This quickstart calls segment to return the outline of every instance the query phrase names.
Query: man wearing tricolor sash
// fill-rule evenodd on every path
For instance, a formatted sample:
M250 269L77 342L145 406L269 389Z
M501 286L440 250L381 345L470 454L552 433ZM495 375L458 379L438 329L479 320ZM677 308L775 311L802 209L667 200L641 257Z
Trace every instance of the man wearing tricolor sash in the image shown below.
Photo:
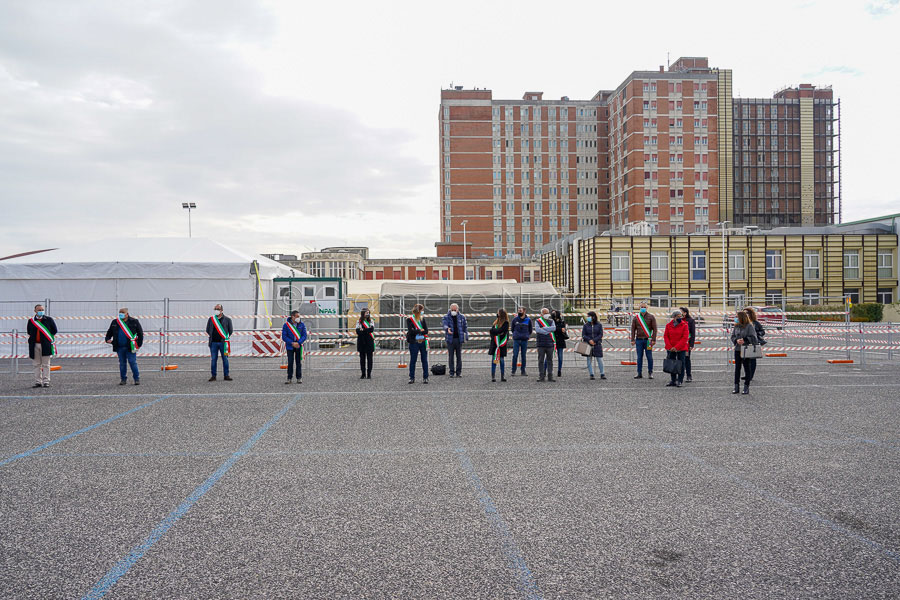
M130 316L127 308L122 307L119 311L117 318L113 320L106 334L106 343L111 343L114 352L118 354L120 375L120 385L126 385L128 365L130 365L135 386L140 384L140 376L136 358L136 352L143 344L143 330L138 320Z
M283 326L282 331L282 340L285 344L287 359L287 377L286 384L291 384L294 373L294 367L296 364L296 382L302 385L302 374L303 344L307 338L307 332L305 324L301 321L299 311L294 310Z
M637 354L637 375L633 378L638 379L643 378L642 371L644 357L646 354L648 369L648 375L649 379L653 379L653 362L652 351L657 339L657 322L654 316L648 312L646 302L641 302L639 311L633 318L631 325L630 342L635 346Z
M541 316L535 323L535 329L537 341L536 345L538 354L539 372L538 382L544 382L546 373L547 381L551 382L555 381L553 374L553 357L556 345L556 325L550 315L549 309L545 307L541 309Z
M221 353L225 381L233 381L229 374L229 363L228 358L231 353L231 344L230 337L233 332L232 320L224 314L222 304L217 304L214 308L214 315L208 320L206 331L209 337L209 346L211 354L211 376L209 381L216 381L218 357Z
M34 307L35 315L28 322L26 327L28 336L29 356L33 360L34 372L34 388L45 387L50 387L50 357L56 354L55 337L57 333L57 328L53 319L45 315L44 306L39 304Z

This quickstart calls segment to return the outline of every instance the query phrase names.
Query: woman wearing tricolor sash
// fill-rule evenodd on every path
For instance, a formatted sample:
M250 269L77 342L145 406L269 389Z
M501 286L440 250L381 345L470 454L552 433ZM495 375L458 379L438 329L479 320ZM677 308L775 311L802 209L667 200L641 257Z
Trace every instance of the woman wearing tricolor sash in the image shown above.
M421 354L422 369L423 371L423 383L428 384L428 363L427 359L428 343L428 327L422 315L424 308L421 304L416 304L413 308L413 314L406 317L407 332L406 336L410 354L409 367L409 384L415 383L415 370L417 359Z
M361 310L359 319L356 326L357 344L357 350L359 354L361 374L360 379L371 379L371 375L373 366L373 358L375 346L374 339L375 326L369 310L365 308Z
M506 310L502 308L498 310L497 317L493 323L490 332L491 341L489 352L492 358L491 369L491 381L496 382L495 374L499 363L501 378L501 382L506 382L505 375L505 358L507 353L510 324Z
M26 327L28 336L29 356L33 361L34 371L34 388L50 387L50 357L56 354L55 338L57 330L54 320L45 314L43 305L38 304L34 308L35 316L29 319Z
M114 352L118 354L120 374L120 385L125 385L127 381L127 369L130 365L135 386L140 384L140 377L136 357L136 352L143 344L143 330L138 320L131 317L128 313L128 309L123 307L119 311L117 318L113 320L106 334L106 343L111 343Z

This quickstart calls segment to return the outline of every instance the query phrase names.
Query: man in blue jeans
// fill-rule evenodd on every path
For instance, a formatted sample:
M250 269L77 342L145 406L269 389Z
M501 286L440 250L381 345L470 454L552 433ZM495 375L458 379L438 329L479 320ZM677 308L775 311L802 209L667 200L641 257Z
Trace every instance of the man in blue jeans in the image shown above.
M210 382L216 381L218 357L221 353L225 381L233 381L229 374L229 364L228 357L231 352L231 344L230 337L234 331L231 319L224 315L222 304L217 304L214 308L214 314L207 323L206 332L209 337L209 346L211 354L211 373Z
M657 338L657 322L654 316L648 311L646 302L641 302L639 311L632 320L630 337L631 343L635 346L637 354L637 375L633 378L638 379L643 378L642 371L644 354L646 353L648 368L648 378L653 380L653 365L652 350Z
M136 352L143 344L143 332L139 321L129 316L128 309L123 307L119 311L117 318L113 320L105 336L106 343L112 343L113 351L118 353L120 373L120 385L127 385L127 367L130 365L135 386L140 384L140 376L136 359Z
M533 332L533 322L526 314L525 307L519 307L517 315L512 321L511 325L511 329L513 337L513 349L512 368L511 375L515 377L518 364L519 353L521 350L521 375L526 377L526 356L529 338Z

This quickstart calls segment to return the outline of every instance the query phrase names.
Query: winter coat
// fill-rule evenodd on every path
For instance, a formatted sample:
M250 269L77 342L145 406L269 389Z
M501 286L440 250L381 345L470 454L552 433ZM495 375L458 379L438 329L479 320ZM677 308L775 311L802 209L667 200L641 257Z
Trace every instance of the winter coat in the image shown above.
M602 338L603 340L603 326L599 321L595 323L589 322L584 324L582 330L582 340L586 342L594 341L594 344L591 348L591 356L598 357L603 357Z
M513 340L527 341L533 332L534 328L534 322L526 314L525 318L517 316L513 318L511 325Z
M541 319L535 320L535 331L537 334L537 347L555 347L556 343L555 338L556 324L548 315L545 320L546 326L541 325Z
M497 350L498 344L503 338L509 336L509 322L507 321L499 327L495 326L495 325L491 327L490 332L491 339L489 352L493 361L494 354ZM499 352L498 356L502 358L506 357L508 348L510 344L508 338L506 344L499 348Z
M419 320L423 330L419 330L416 326L411 315L406 319L407 329L406 338L408 344L419 343L424 343L424 340L418 343L415 336L424 334L427 339L428 331L428 327L424 317Z
M29 358L34 359L35 355L36 344L40 342L42 355L47 356L52 353L52 343L42 331L33 324L30 318L26 327L28 336L29 352ZM55 337L58 331L53 319L45 315L41 319L33 318L37 320Z
M302 321L298 323L293 324L297 331L300 337L296 339L287 321L283 325L281 337L287 349L293 349L293 343L296 342L302 346L307 338L307 330L305 325Z
M459 330L458 337L461 343L468 341L467 318L460 312L457 313L457 325ZM446 333L447 328L453 328L453 317L448 310L448 313L442 317L442 326L445 333L446 341L449 345L455 337L451 334Z
M143 330L138 320L130 316L124 322L135 338L135 344L137 350L143 345ZM119 348L118 334L120 330L117 319L113 319L109 328L105 336L107 340L111 340L113 351L117 352Z
M687 322L682 319L680 321L672 320L667 323L664 333L664 342L666 350L683 351L687 351L689 347L690 330Z
M758 341L759 341L759 345L764 345L768 342L765 339L765 334L766 334L765 330L761 324L757 321L753 321L752 323L754 327Z
M656 345L658 330L656 318L651 313L647 312L642 315L647 326L650 330L651 336L651 345ZM635 341L637 339L647 339L647 336L643 328L639 322L639 318L636 314L632 321L630 337L631 341Z
M562 319L558 320L554 320L556 327L556 349L562 349L566 348L566 341L569 337L566 330L567 328L566 323Z
M688 345L691 350L695 344L696 330L696 323L694 317L686 317L684 320L688 323L690 335Z
M365 325L361 319L358 320L355 330L357 337L357 349L359 353L365 353L374 352L375 347L374 338L374 331L375 329L374 322L369 318L370 327Z
M734 346L735 350L740 350L736 340L743 339L745 344L749 344L758 345L758 339L753 324L749 324L745 326L741 326L740 324L735 324L731 335L731 339Z

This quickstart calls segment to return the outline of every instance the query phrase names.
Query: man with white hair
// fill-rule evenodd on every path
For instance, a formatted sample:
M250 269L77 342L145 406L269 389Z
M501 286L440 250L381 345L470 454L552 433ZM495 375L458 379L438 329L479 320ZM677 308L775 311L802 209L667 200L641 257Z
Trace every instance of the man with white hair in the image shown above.
M462 362L461 359L461 347L468 339L467 319L459 310L458 304L454 303L450 305L448 313L442 319L442 323L445 333L449 359L449 369L448 373L449 377L461 377Z
M553 377L553 357L555 352L556 342L556 324L550 316L550 310L545 307L541 309L541 316L535 323L535 329L537 341L536 343L538 355L539 375L538 382L544 382L546 370L547 381L551 382L555 381Z

